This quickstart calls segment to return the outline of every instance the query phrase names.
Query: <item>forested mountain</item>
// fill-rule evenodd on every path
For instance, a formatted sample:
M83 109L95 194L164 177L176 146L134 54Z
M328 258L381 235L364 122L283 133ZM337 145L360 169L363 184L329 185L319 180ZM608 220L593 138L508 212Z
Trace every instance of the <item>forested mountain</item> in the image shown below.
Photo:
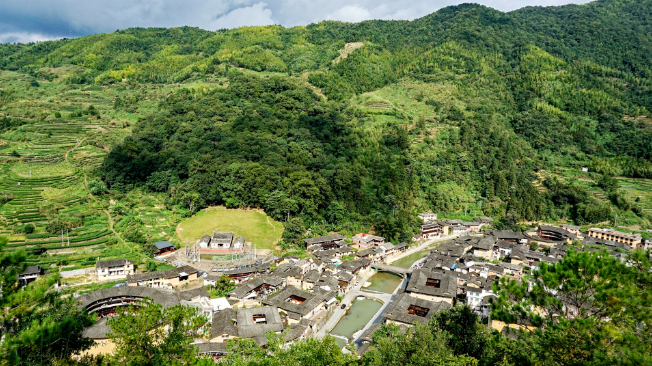
M448 7L415 21L368 21L355 24L328 21L303 27L250 27L212 32L187 27L170 29L130 29L72 40L0 46L0 67L75 86L87 84L134 88L141 84L183 84L140 119L129 136L112 148L98 172L110 189L120 193L138 187L168 194L167 206L189 211L209 205L260 207L277 219L289 220L297 233L310 226L319 231L374 227L376 231L394 240L406 240L415 232L416 212L428 209L455 214L470 212L502 218L500 225L513 227L522 221L567 220L582 224L610 221L615 214L641 227L651 224L647 204L619 189L610 176L652 178L652 90L652 1L604 0L587 4L556 7L528 7L506 14L474 3ZM136 93L128 98L115 98L113 108L131 113L143 98ZM21 123L6 117L3 124L7 129ZM2 90L4 100L11 100L11 90ZM577 181L583 166L591 169ZM590 193L593 188L605 193L601 196Z

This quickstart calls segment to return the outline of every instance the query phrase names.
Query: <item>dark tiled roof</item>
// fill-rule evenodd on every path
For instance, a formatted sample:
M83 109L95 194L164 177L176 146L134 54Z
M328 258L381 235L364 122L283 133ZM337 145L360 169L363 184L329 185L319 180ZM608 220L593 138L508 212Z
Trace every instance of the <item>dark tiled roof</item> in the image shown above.
M346 238L345 237L339 234L334 234L332 235L323 236L305 239L303 240L308 244L316 244L329 242L342 240Z
M39 274L43 272L43 270L40 266L36 265L32 265L34 266L29 266L20 274L25 275Z
M523 234L519 232L515 232L511 230L491 230L491 234L499 239L521 239L525 238Z
M294 324L290 327L285 330L284 334L284 338L285 342L288 342L293 341L299 338L307 331L309 327L306 325L298 324Z
M227 334L231 336L238 336L238 332L235 326L236 315L236 311L232 308L228 308L219 311L213 314L211 329L212 337L222 336L223 334Z
M209 293L208 292L204 286L197 288L189 290L183 291L178 292L178 296L181 300L190 301L195 298L198 297L210 297Z
M212 239L213 241L216 240L220 242L226 242L231 243L233 239L233 232L213 232Z
M92 303L102 299L125 296L134 297L149 298L156 303L161 304L164 308L180 304L175 292L168 290L147 287L125 286L120 287L113 287L106 289L99 290L79 296L76 301L79 306L84 308Z
M494 247L493 246L497 241L496 237L490 236L485 236L476 243L475 243L473 247L478 249L485 250L490 250Z
M161 241L154 243L154 244L157 249L162 249L170 247L174 247L174 245L168 241Z
M352 261L347 261L343 263L339 266L339 269L344 270L350 273L354 273L355 272L361 268L367 266L371 263L371 260L367 258L362 258Z
M450 304L446 302L435 302L413 297L406 293L403 293L398 295L395 299L385 310L382 315L386 318L391 320L408 324L413 324L417 322L422 323L426 323L433 315L442 310L451 308ZM428 309L426 316L424 317L408 313L408 308L411 306L419 306L417 307Z
M314 283L315 283L319 280L320 276L320 272L316 270L310 270L304 275L303 280L307 282Z
M263 301L263 304L275 306L288 312L288 317L293 313L304 316L316 308L320 303L329 301L337 295L337 291L326 291L319 289L313 292L307 292L299 289L293 286L287 286L276 294ZM285 301L292 295L306 299L300 304L296 304Z
M174 268L169 270L163 271L149 272L151 273L136 274L127 276L127 281L132 282L146 281L158 278L170 278L179 277L180 273L184 272L188 274L197 273L197 269L190 266L181 266L183 267Z
M262 285L266 284L274 287L278 287L283 283L283 279L279 277L272 275L268 275L259 277L241 284L235 289L229 292L229 296L242 299L249 293Z
M87 328L82 332L82 336L87 338L94 339L103 339L108 338L108 334L109 334L111 330L110 326L106 323L109 318L101 318L94 324Z
M454 271L440 270L417 269L412 274L406 290L408 292L412 292L435 296L455 298L456 294L457 280L457 275ZM435 279L440 281L440 287L427 286L426 283L428 279Z
M116 267L128 264L132 264L132 262L127 259L114 259L116 260L97 261L96 264L96 268Z
M274 306L264 306L262 307L246 308L238 309L236 314L237 320L237 329L239 337L248 338L252 338L261 336L265 336L269 331L274 333L282 331L284 328L278 309ZM259 314L264 315L266 319L266 324L257 324L254 320L253 316Z

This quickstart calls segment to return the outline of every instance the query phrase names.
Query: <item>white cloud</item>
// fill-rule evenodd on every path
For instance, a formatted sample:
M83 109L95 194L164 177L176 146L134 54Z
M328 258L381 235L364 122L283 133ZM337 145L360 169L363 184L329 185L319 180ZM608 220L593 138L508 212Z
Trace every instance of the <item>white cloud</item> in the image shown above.
M356 5L347 5L327 15L324 19L333 20L337 20L347 22L357 22L370 19L371 15L370 11L363 7Z
M39 42L60 39L64 37L59 37L42 34L38 33L22 32L6 32L4 33L0 33L0 43L22 43Z
M242 26L248 26L267 25L276 24L272 18L272 11L268 8L266 3L261 2L250 6L237 8L219 17L212 22L211 28L215 29L228 28L234 28Z
M312 23L328 19L355 22L371 19L399 19L410 20L427 15L443 7L470 1L476 1L484 5L507 11L530 5L559 5L567 3L584 3L589 0L263 0L181 0L55 0L0 0L0 35L5 35L0 41L27 41L48 39L71 35L78 36L106 32L133 27L175 27L187 25L212 30L250 25L279 24L288 27Z

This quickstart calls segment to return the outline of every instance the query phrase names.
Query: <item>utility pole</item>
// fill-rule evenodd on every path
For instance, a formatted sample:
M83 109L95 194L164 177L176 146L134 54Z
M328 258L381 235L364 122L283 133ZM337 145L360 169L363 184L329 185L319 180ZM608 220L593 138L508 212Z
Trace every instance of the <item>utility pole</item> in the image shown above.
M62 248L64 245L64 241L63 232L63 228L61 231L62 244Z

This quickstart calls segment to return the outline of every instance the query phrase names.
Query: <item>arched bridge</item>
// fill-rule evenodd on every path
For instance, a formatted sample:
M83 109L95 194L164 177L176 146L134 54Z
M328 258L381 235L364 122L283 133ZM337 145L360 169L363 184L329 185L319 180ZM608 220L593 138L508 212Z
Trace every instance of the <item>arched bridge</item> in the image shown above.
M375 263L371 265L371 269L372 268L378 271L393 273L400 276L404 278L406 278L411 274L413 270L394 266L386 264L380 263Z

